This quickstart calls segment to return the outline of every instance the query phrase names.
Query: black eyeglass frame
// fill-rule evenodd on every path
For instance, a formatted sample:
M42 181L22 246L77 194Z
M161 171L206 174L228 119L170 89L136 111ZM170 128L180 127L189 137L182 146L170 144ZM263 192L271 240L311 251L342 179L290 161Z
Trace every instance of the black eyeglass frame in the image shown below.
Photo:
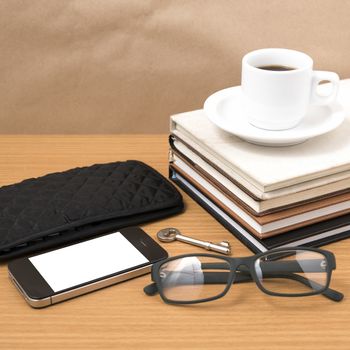
M329 288L332 272L336 267L335 255L329 251L317 248L301 247L286 247L284 248L279 248L267 251L248 257L237 258L212 254L200 253L187 254L171 257L156 263L152 266L151 277L154 284L145 287L144 292L149 295L155 295L158 291L164 303L171 304L195 304L215 300L225 296L235 282L238 273L243 272L248 273L252 279L244 279L235 283L254 281L258 288L264 293L272 296L289 297L301 297L321 294L335 301L341 301L343 297L342 293ZM297 252L295 251L315 252L323 255L327 262L324 271L327 275L326 284L318 290L313 290L303 293L283 293L273 292L264 288L257 275L255 267L255 262L260 258L277 253L283 253L287 254ZM164 294L159 270L165 264L172 261L190 257L205 257L219 259L228 263L229 269L227 280L223 283L227 284L223 291L215 296L207 298L181 301L168 299ZM244 266L248 269L239 270L240 266ZM146 289L154 286L151 292Z

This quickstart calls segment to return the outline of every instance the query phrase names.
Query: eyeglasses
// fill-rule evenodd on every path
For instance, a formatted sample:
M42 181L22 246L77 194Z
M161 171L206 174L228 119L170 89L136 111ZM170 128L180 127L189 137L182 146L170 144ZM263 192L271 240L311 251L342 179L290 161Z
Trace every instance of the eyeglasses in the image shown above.
M168 258L153 265L152 270L152 278L154 282L143 289L147 295L155 295L158 291L164 302L171 304L190 304L210 301L223 297L228 291L233 283L241 283L254 281L260 290L269 295L288 297L306 296L320 294L334 301L340 301L344 298L342 293L329 288L332 271L336 268L334 253L320 249L299 247L295 248L283 248L272 250L249 257L239 258L234 258L208 254L191 254Z

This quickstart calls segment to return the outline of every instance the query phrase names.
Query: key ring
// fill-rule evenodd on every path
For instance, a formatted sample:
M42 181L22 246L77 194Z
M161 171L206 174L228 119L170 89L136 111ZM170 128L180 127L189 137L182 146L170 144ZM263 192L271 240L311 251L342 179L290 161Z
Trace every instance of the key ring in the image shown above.
M176 239L176 234L180 234L180 232L178 229L174 228L170 227L172 228L167 228L160 230L157 234L157 238L162 242L166 242L164 243L175 241Z

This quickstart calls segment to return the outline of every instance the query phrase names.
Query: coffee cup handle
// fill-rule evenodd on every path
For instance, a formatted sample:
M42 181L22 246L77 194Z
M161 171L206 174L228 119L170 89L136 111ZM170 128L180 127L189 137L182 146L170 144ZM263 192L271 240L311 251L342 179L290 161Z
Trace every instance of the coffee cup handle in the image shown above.
M323 105L332 103L336 99L338 91L339 85L339 77L337 73L326 71L313 71L312 83L311 90L311 104ZM332 85L332 90L330 94L324 95L320 94L317 90L318 86L321 81L329 81Z

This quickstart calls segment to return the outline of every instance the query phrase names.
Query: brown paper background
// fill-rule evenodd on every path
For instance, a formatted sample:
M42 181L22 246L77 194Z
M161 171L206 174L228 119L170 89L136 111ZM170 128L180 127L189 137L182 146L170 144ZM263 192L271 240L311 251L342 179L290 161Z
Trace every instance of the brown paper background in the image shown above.
M254 49L265 47L286 47L304 51L314 58L316 69L337 71L343 79L350 76L350 1L344 0L213 0L209 1L87 0L73 1L55 0L0 1L0 133L155 133L168 131L169 114L201 108L206 97L215 91L230 86L240 84L240 62L243 54Z

